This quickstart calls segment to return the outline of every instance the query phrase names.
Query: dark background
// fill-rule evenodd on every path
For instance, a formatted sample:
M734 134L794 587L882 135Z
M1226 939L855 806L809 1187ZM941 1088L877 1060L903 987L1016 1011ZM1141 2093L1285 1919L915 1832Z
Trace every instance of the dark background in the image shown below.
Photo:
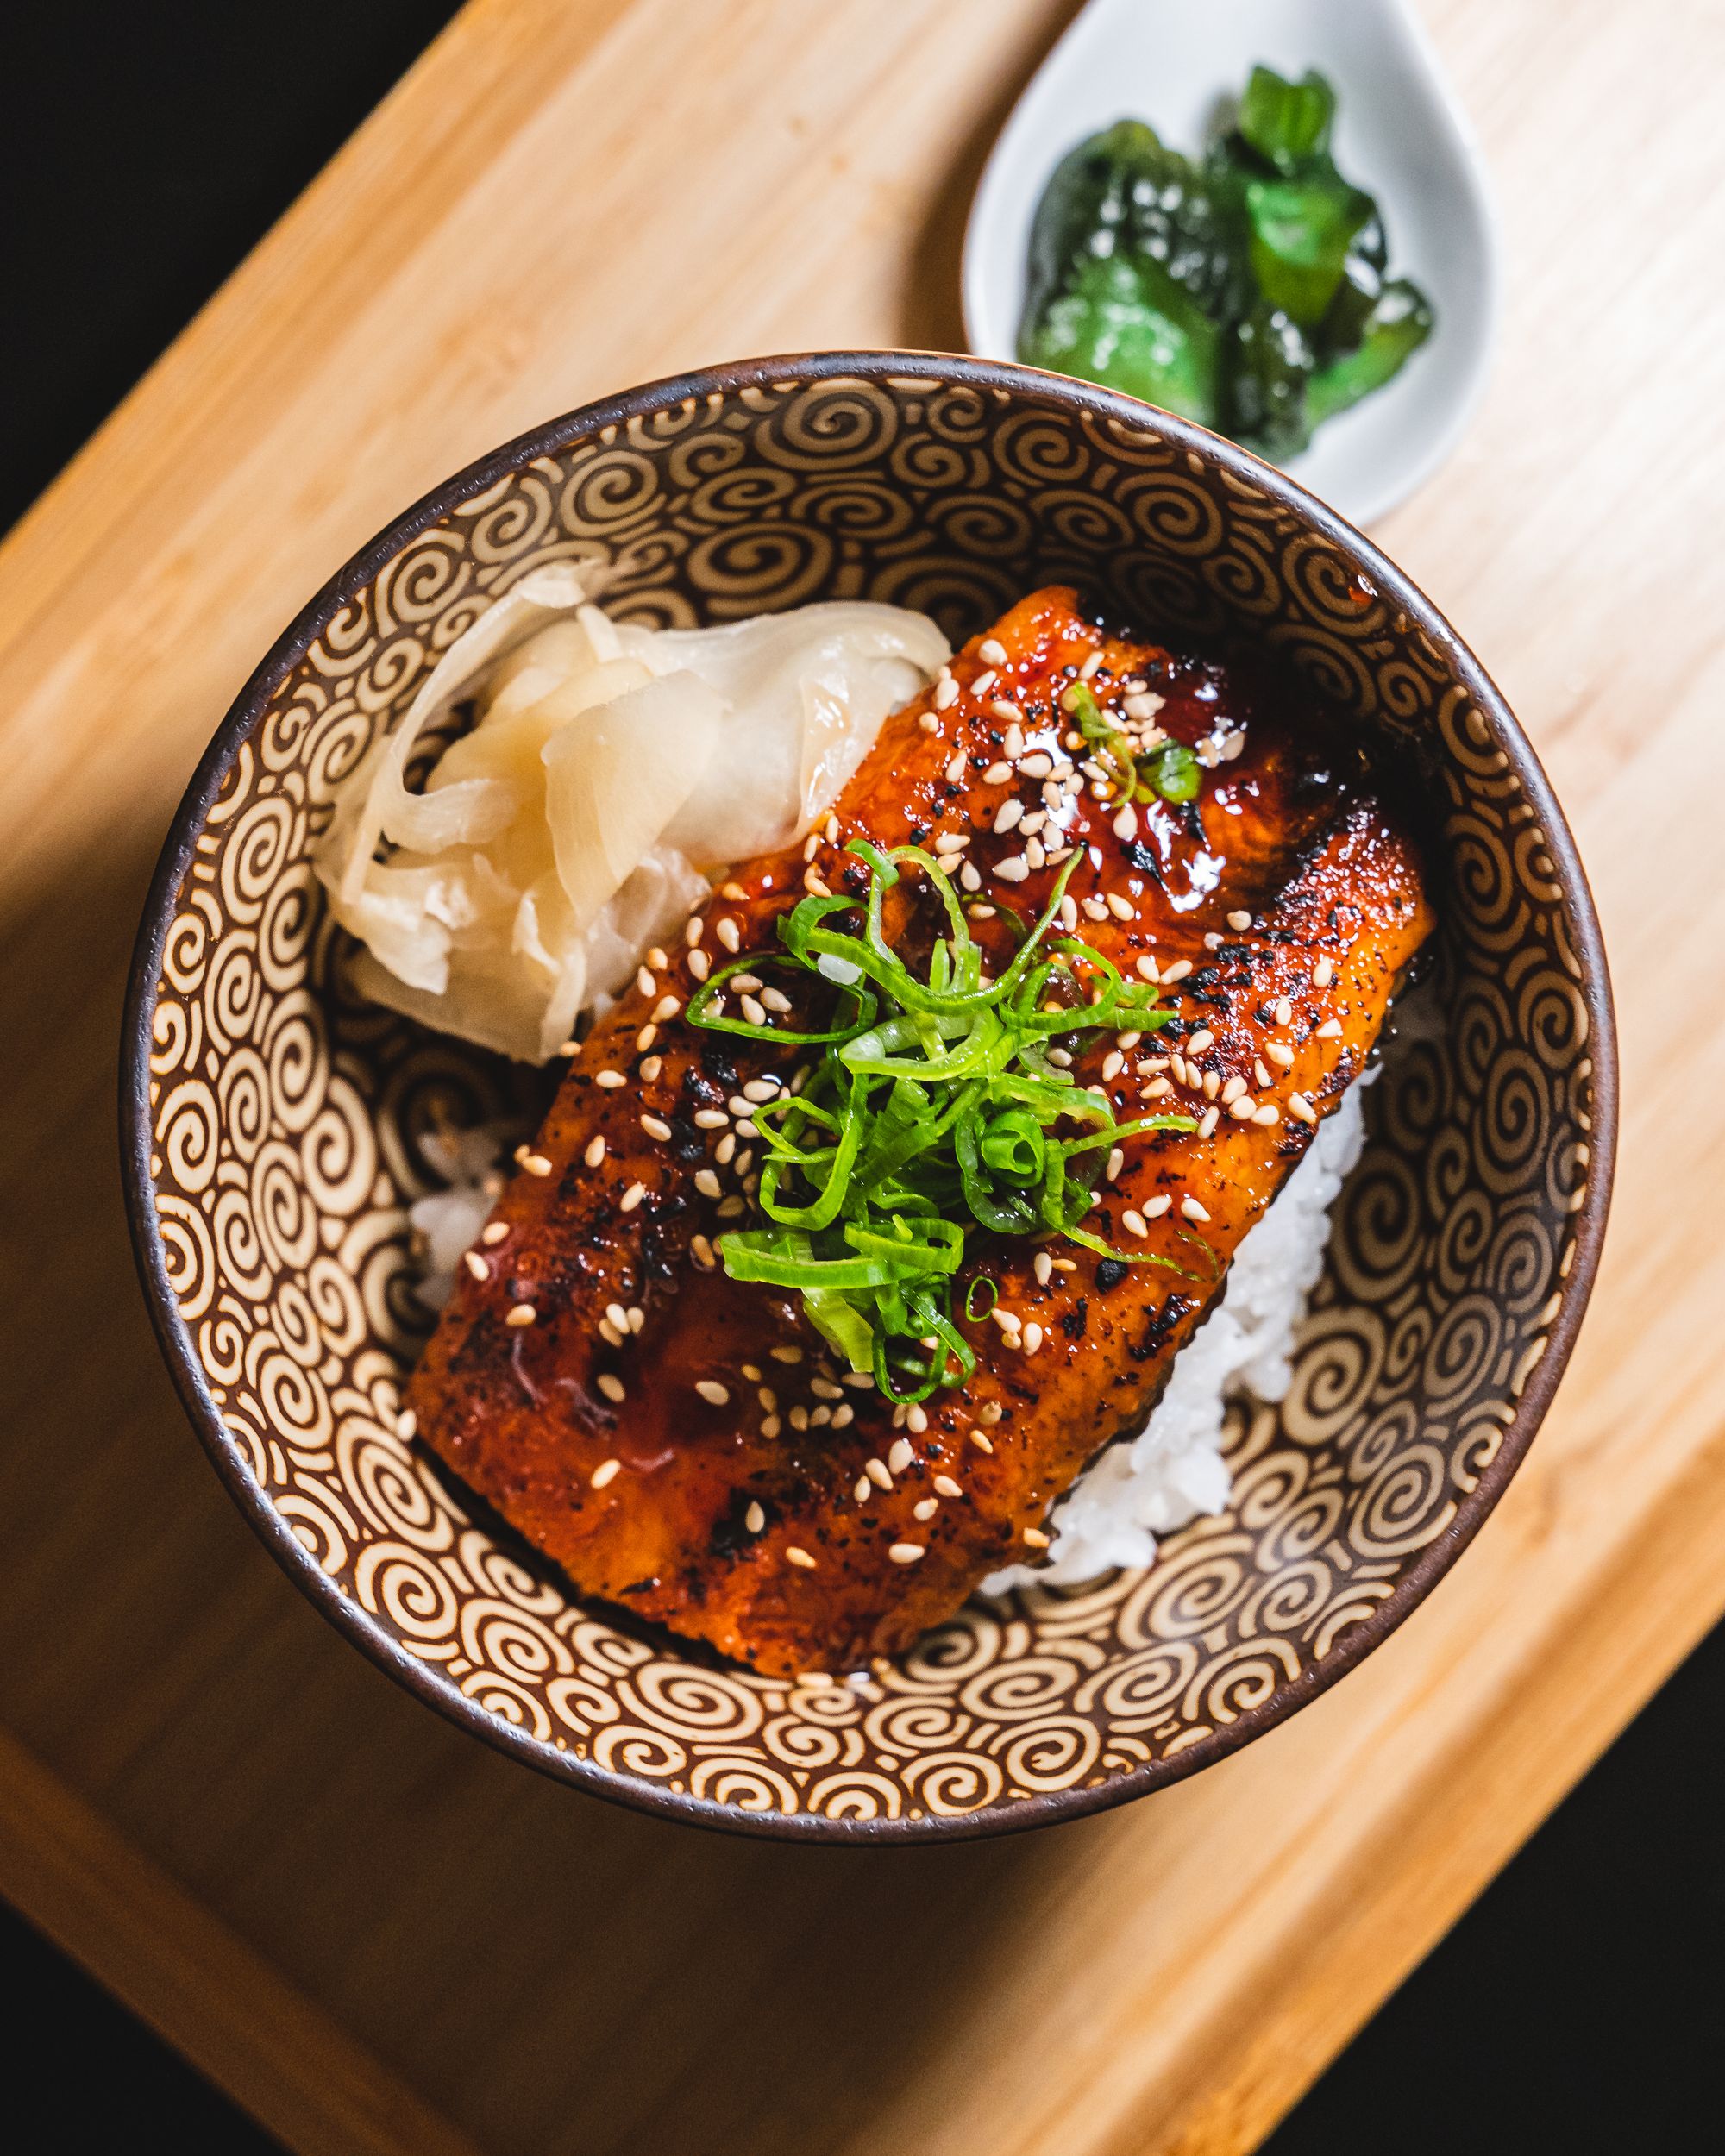
M235 0L92 0L51 8L7 7L1 34L0 349L0 529L16 518L456 9L436 0L295 0L267 9ZM1698 1651L1472 1910L1394 1997L1267 2145L1267 2156L1452 2156L1463 2147L1521 2155L1722 2146L1716 2071L1725 1958L1725 1767L1718 1739L1725 1703L1725 1630ZM0 1905L0 1994L10 2005L0 2143L27 2156L161 2149L266 2156L274 2144L25 1925Z

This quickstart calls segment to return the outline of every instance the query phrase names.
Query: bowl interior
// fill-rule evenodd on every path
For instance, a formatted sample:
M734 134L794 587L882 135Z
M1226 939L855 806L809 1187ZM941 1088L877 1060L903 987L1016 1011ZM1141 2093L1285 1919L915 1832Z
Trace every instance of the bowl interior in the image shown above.
M726 369L589 408L456 479L348 567L266 662L218 737L164 856L134 982L133 1200L141 1250L171 1363L216 1463L278 1554L364 1646L446 1712L586 1787L708 1822L844 1837L986 1831L1098 1806L1193 1769L1308 1697L1405 1614L1484 1514L1539 1420L1585 1295L1609 1162L1590 1125L1609 1024L1590 900L1537 767L1484 679L1425 605L1354 536L1249 459L1107 396L970 361L850 357ZM970 1607L869 1685L786 1683L711 1664L574 1595L396 1433L399 1386L428 1324L412 1293L405 1206L435 1182L420 1144L442 1127L530 1121L546 1081L353 997L308 857L336 785L476 613L534 565L589 556L611 565L607 605L630 619L677 626L852 595L919 606L967 635L1040 581L1074 580L1134 625L1176 641L1248 635L1316 682L1352 724L1396 742L1427 807L1445 932L1426 1025L1402 1028L1369 1100L1370 1144L1344 1195L1285 1401L1234 1416L1232 1507L1170 1537L1151 1570Z

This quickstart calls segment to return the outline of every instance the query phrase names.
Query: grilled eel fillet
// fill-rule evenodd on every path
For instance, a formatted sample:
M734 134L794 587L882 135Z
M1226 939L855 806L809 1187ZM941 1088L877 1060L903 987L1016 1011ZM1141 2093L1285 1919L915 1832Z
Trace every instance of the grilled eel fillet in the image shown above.
M1322 726L1255 713L1221 670L1107 636L1057 588L1029 597L951 662L959 693L937 690L891 718L815 843L737 869L674 953L596 1024L459 1283L407 1392L421 1434L443 1460L588 1594L609 1599L770 1674L845 1668L902 1648L954 1610L983 1575L1039 1547L1044 1515L1103 1444L1140 1426L1241 1238L1270 1201L1368 1055L1397 980L1432 925L1414 847ZM788 1294L733 1282L713 1265L710 1240L741 1216L752 1131L744 1087L794 1072L798 1055L688 1025L680 1012L706 961L775 946L774 919L807 887L860 888L861 871L841 848L859 833L884 846L966 831L980 892L1033 918L1055 881L1039 849L1087 845L1070 886L1082 934L1127 972L1156 964L1180 1017L1104 1068L1114 1037L1093 1034L1074 1075L1105 1085L1121 1119L1153 1111L1219 1112L1208 1135L1168 1131L1132 1139L1089 1225L1116 1245L1157 1252L1177 1267L1120 1266L1069 1244L1046 1246L1076 1266L1038 1282L1032 1243L979 1237L975 1267L994 1275L1021 1345L990 1319L968 1328L979 1359L972 1379L906 1414L841 1375ZM1151 804L1123 836L1113 805L1059 787L1066 719L1054 703L1077 668L1101 654L1090 685L1106 710L1154 685L1173 738L1227 740L1195 805ZM1035 834L995 828L1008 801L1049 813ZM999 914L975 924L997 972L1011 946Z

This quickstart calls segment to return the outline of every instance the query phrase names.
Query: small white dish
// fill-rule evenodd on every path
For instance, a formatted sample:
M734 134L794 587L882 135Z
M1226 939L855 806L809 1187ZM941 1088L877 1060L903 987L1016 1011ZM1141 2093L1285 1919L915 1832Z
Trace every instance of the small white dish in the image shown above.
M1421 484L1454 447L1482 388L1496 329L1499 279L1497 227L1478 147L1409 0L1089 0L1020 98L993 149L971 209L963 263L965 333L973 353L998 360L1016 357L1031 223L1053 167L1076 143L1125 116L1146 119L1171 147L1192 154L1208 140L1220 101L1238 94L1256 61L1295 77L1314 66L1337 91L1336 160L1343 173L1377 197L1389 239L1392 274L1410 276L1431 298L1437 321L1433 335L1389 385L1320 429L1310 447L1287 466L1290 474L1358 526L1377 520Z

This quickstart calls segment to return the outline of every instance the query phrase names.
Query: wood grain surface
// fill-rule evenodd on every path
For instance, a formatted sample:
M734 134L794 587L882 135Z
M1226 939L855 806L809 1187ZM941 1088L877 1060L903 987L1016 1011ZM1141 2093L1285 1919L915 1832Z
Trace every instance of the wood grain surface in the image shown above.
M1126 1811L1017 1841L887 1853L727 1842L611 1810L531 1777L411 1702L321 1624L249 1539L186 1432L154 1352L122 1238L112 1126L121 980L146 874L173 802L225 705L279 628L350 550L421 490L516 430L591 395L697 361L841 343L955 344L957 256L969 191L992 130L1070 10L1058 0L475 0L0 550L0 980L6 1029L0 1145L8 1386L0 1475L0 1887L297 2149L581 2155L1214 2156L1250 2149L1694 1642L1725 1605L1725 1426L1713 1353L1725 1295L1725 1124L1712 1109L1725 1025L1716 977L1725 923L1717 805L1725 785L1725 439L1718 401L1725 140L1703 96L1725 63L1725 17L1707 0L1672 0L1658 22L1608 0L1432 0L1433 28L1482 132L1508 221L1508 321L1492 387L1460 454L1376 535L1461 627L1519 710L1565 800L1599 898L1620 998L1626 1102L1615 1214L1592 1313L1559 1401L1515 1486L1452 1579L1345 1685L1233 1761Z

